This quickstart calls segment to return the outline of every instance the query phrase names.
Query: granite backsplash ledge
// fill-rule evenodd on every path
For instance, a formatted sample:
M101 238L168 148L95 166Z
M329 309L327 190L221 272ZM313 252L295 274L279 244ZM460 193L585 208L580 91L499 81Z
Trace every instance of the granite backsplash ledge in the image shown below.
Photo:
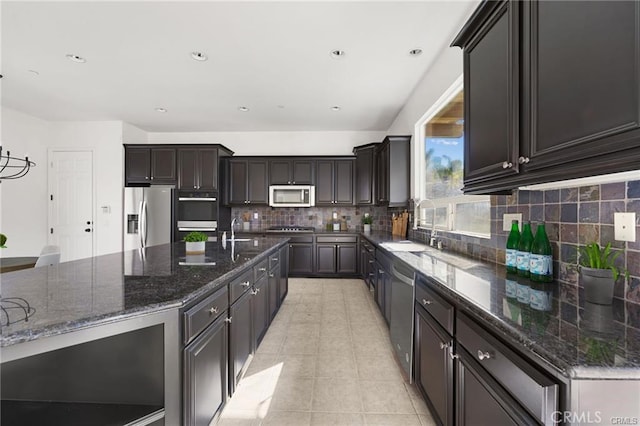
M506 213L521 213L524 221L531 221L535 233L535 222L545 221L548 235L553 248L554 273L557 280L570 284L569 288L578 298L583 291L579 281L577 258L578 246L594 241L604 244L611 242L614 248L622 252L618 259L619 266L626 267L630 274L628 282L622 276L615 286L615 297L640 304L640 229L638 225L640 217L640 180L536 191L522 190L514 190L511 195L494 195L490 196L491 238L472 237L448 232L438 231L438 238L442 239L447 249L478 259L501 264L505 263L505 249L508 231L502 231L502 216ZM615 212L636 212L636 242L624 242L614 241L614 228L613 221ZM425 229L409 230L409 238L425 242L429 239L430 231Z

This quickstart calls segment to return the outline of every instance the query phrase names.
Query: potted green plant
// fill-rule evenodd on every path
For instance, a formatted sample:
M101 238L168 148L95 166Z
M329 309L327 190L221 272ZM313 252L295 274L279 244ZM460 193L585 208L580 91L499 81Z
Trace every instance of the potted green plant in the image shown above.
M0 233L0 248L6 248L5 244L7 240L7 239L6 235Z
M366 233L371 231L371 224L373 223L373 219L370 215L369 213L365 213L362 218L363 228L364 232Z
M593 242L583 247L579 248L580 257L579 261L580 265L580 273L584 287L585 299L588 302L607 305L612 303L615 282L622 272L628 279L628 271L615 265L615 259L621 254L612 250L610 242L604 247L600 247L599 243Z
M186 254L203 254L205 251L205 243L208 239L208 236L202 232L195 231L187 234L184 239L186 246Z

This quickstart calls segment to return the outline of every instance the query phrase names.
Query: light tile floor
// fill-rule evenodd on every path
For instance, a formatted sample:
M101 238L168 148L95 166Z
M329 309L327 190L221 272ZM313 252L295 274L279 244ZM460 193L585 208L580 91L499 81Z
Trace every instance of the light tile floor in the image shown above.
M393 357L387 326L374 301L362 280L348 279L290 279L288 295L266 334L236 392L229 401L220 418L219 425L389 425L435 425L424 402L415 387L405 382Z

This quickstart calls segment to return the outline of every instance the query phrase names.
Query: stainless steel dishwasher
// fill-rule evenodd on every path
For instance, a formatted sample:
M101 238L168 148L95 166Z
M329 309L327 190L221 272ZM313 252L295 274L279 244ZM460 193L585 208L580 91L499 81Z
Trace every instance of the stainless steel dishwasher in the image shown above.
M392 268L391 301L390 337L397 359L407 375L407 377L412 383L413 357L413 314L414 310L413 306L414 294L414 270L402 262L396 259L393 263Z

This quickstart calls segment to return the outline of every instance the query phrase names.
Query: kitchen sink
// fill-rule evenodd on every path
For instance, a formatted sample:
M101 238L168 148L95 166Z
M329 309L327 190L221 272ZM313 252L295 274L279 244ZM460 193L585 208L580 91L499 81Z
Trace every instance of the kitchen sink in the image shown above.
M250 238L234 238L227 241L234 242L244 242L251 241L254 239Z
M400 252L422 252L428 250L428 246L410 241L405 241L381 243L380 246L390 251L395 252L393 251Z

